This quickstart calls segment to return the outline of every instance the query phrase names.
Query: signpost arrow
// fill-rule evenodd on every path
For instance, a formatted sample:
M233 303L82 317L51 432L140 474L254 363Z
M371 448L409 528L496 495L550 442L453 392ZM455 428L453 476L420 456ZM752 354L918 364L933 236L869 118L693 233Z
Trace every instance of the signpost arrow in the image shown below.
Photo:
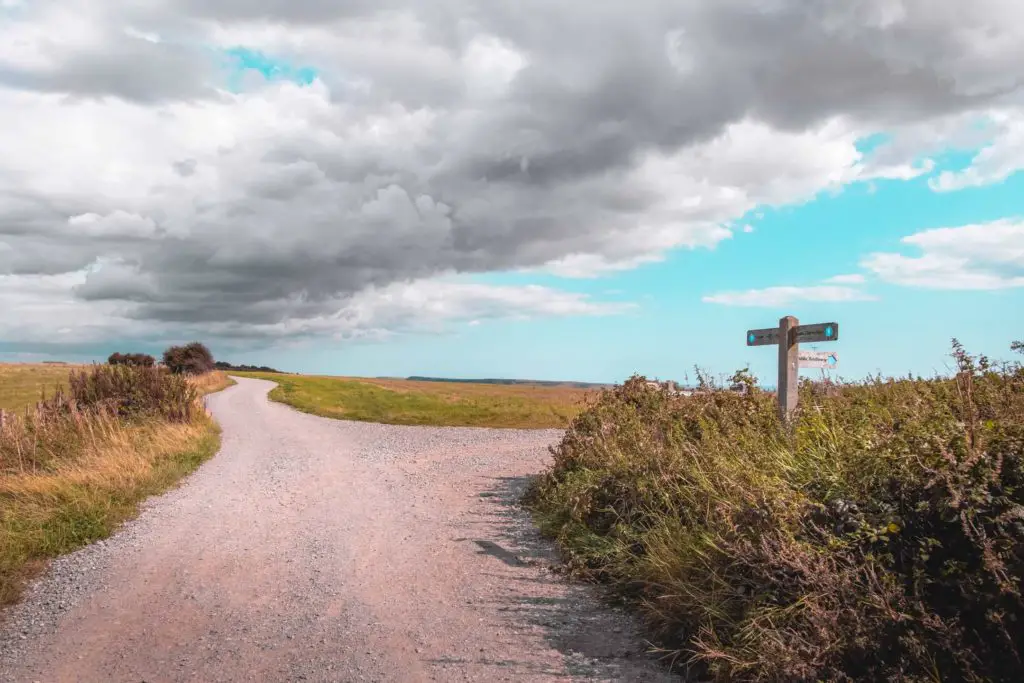
M752 346L773 345L778 344L779 338L779 328L771 328L747 331L747 345Z
M837 367L839 360L837 352L799 351L798 355L799 367L803 368L820 369L833 369Z
M798 326L795 330L795 343L828 342L833 341L837 341L839 337L839 328L838 323L826 323Z

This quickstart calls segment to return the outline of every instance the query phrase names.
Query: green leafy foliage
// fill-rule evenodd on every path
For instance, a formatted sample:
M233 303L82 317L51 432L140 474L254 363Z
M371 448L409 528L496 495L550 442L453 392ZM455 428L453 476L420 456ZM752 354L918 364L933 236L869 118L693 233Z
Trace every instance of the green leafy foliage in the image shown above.
M732 379L751 388L747 393L716 391L684 397L650 387L639 377L603 394L594 406L579 416L555 450L553 467L537 482L528 499L544 529L561 542L573 572L610 582L641 604L659 640L689 666L719 681L1019 680L1024 625L1024 372L1019 364L995 367L988 359L971 357L954 341L958 372L954 378L875 380L857 384L805 383L801 388L801 410L789 428L778 422L773 395L757 390L744 372Z

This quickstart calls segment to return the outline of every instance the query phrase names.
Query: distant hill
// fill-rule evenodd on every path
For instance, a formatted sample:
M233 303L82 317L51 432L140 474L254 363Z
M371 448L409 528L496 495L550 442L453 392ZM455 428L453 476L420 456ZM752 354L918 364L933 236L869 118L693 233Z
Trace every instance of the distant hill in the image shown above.
M590 388L601 388L613 386L608 384L593 383L573 381L553 381L485 378L481 379L459 379L416 376L406 377L407 381L454 383L489 384L504 385L535 385L557 387Z

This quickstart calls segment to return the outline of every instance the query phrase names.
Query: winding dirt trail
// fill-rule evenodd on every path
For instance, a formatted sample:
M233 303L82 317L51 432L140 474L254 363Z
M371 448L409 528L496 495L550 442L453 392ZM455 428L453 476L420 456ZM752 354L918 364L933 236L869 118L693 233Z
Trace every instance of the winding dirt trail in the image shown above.
M238 385L209 398L209 406L223 428L223 450L179 488L149 502L140 516L109 540L60 559L0 625L0 681L425 681L674 680L644 653L645 648L626 614L598 605L592 588L565 583L546 568L555 560L514 502L528 475L541 470L556 432L400 427L342 422L306 415L267 400L271 382L241 378Z

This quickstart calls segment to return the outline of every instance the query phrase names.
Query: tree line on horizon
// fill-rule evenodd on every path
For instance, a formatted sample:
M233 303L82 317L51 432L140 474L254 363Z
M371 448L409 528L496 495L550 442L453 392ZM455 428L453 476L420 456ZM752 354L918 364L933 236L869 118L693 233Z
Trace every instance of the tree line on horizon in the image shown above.
M197 341L180 346L174 345L169 347L162 353L162 365L168 368L172 374L197 375L206 373L218 368L211 352L205 345ZM151 355L143 353L125 353L115 352L108 357L108 364L141 367L153 367L156 363L156 359Z

